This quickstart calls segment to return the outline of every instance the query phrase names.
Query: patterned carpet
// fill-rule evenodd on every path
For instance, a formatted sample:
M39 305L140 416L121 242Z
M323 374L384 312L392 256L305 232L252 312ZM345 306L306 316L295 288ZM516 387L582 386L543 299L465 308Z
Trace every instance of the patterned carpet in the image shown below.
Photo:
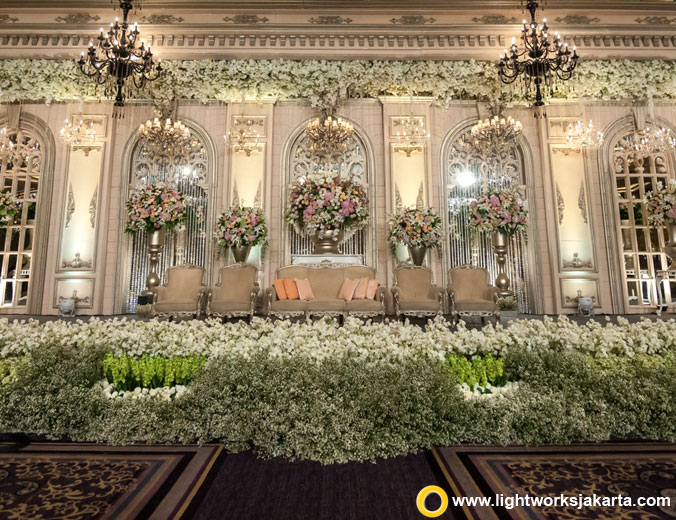
M615 503L600 507L594 504L578 507L569 503L516 508L477 506L464 508L468 518L487 519L505 518L514 519L546 519L551 520L604 519L647 520L676 518L676 446L664 444L601 444L603 445L527 448L457 447L435 449L434 453L455 495L469 497L492 497L493 504L499 501L498 496L570 497L586 500L594 495L606 497L630 497L631 505L621 504L619 498ZM670 506L638 506L639 497L670 497Z
M66 519L71 520L148 518L167 519L180 517L189 505L221 451L222 446L147 446L113 447L88 444L32 443L12 451L9 445L2 445L0 452L0 518L25 519Z

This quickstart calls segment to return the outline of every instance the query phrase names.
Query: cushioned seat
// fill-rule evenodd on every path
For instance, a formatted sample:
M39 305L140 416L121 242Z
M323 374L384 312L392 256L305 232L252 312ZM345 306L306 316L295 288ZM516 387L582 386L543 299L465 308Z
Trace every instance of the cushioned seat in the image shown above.
M306 302L308 311L312 312L316 311L321 312L328 312L337 311L344 312L346 309L346 302L341 299L319 299L315 298Z
M195 266L175 266L168 269L166 273L166 283L162 286L153 289L154 296L153 301L153 314L174 317L192 315L196 317L200 315L207 290L202 284L205 269Z
M401 301L399 305L400 311L404 312L417 311L427 311L431 312L436 313L440 312L441 308L441 304L438 300L426 299L411 299Z
M207 301L207 314L211 316L230 317L247 316L251 319L254 313L259 290L257 279L258 270L255 265L239 263L224 267L219 270L219 283L210 289Z
M395 269L395 284L392 289L395 313L398 317L402 315L417 316L432 316L442 313L443 291L432 283L432 273L429 268L416 266L401 266Z
M354 300L347 302L339 296L341 286L346 279L354 280L364 278L375 279L375 269L365 266L342 266L329 264L318 266L289 266L278 269L275 279L287 279L296 280L307 279L314 294L314 298L308 301L288 300L279 300L274 286L267 290L268 309L270 313L283 315L284 312L293 311L297 312L302 311L311 314L332 314L339 313L344 314L350 311L367 315L384 314L384 300L385 292L382 286L378 288L375 295L375 300Z

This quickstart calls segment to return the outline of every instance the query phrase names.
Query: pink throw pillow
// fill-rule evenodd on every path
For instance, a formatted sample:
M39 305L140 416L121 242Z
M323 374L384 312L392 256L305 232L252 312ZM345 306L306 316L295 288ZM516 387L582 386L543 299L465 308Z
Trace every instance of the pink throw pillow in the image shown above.
M353 299L364 299L366 296L368 281L369 281L368 277L364 277L357 280L358 284L353 295Z
M312 289L308 279L295 279L296 284L298 291L300 299L305 301L314 300L315 296Z
M339 294L339 298L343 299L347 302L351 301L353 297L356 288L359 282L358 280L354 280L346 279L343 283L340 290Z
M369 299L374 300L378 288L380 284L379 280L369 280L368 283L366 293L366 298Z

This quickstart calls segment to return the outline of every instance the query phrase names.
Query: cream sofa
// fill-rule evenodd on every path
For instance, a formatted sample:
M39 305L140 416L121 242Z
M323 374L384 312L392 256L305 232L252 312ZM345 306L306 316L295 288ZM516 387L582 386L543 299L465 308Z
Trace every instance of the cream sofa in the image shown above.
M254 314L256 303L260 290L257 280L258 269L255 265L239 263L220 268L218 284L209 289L206 307L206 314L210 317L232 318L237 317L248 317L250 322Z
M314 267L310 266L289 266L278 269L276 274L275 279L287 278L292 279L308 279L316 299L308 301L294 300L279 300L274 286L267 290L267 303L268 313L274 316L309 315L337 315L376 316L385 314L385 288L379 286L375 296L375 300L365 299L354 300L347 302L338 297L342 285L345 279L356 279L366 277L370 279L375 279L375 269L364 266L342 266L338 264L327 266Z

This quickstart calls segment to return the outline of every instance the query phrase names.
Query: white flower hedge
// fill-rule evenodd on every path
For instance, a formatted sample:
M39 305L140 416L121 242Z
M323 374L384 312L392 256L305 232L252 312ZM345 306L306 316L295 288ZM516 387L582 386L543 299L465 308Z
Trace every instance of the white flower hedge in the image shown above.
M343 328L328 320L311 323L255 321L252 326L211 321L170 322L121 320L35 323L0 320L0 365L10 372L0 385L0 431L29 433L51 439L117 443L185 443L222 442L231 451L252 449L261 455L311 459L326 463L371 459L409 453L432 446L465 443L516 444L589 442L629 439L676 441L676 322L672 320L578 325L565 318L514 322L510 327L451 331L442 319L430 323L426 330L397 322L370 324L349 318ZM119 392L102 380L104 358L110 353L131 356L204 356L208 358L187 387ZM448 353L500 355L507 386L481 388L458 385L458 377L444 360Z
M166 72L162 79L149 84L141 96L159 102L176 99L193 99L202 102L240 99L242 89L256 96L274 96L280 99L308 99L314 107L334 103L336 99L375 97L386 95L408 95L408 85L415 85L415 94L435 97L442 105L453 99L492 99L507 92L516 101L522 101L518 93L498 80L495 61L429 61L305 60L175 60L164 63ZM585 60L578 65L574 89L564 89L554 94L559 98L583 97L606 100L630 100L646 98L646 85L650 86L655 99L676 99L676 62L659 60L644 61L622 60ZM42 60L17 59L0 61L0 102L31 101L43 100L47 102L76 100L83 96L98 99L89 82L81 75L74 60Z

